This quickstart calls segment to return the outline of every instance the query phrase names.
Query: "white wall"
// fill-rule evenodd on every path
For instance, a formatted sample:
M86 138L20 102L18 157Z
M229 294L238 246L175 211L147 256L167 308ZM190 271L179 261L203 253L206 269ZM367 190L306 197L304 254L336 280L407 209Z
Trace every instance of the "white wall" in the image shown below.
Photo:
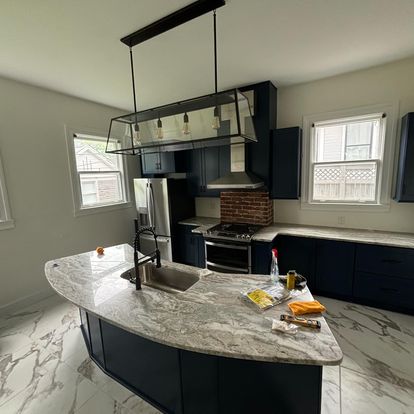
M414 58L389 64L303 84L278 89L278 127L282 128L291 126L302 125L303 116L363 106L379 104L395 103L399 106L398 125L397 130L399 134L399 119L406 113L414 110ZM274 200L274 222L280 222L321 225L409 232L414 232L414 204L398 203L391 201L390 210L385 212L314 211L302 210L299 201Z
M48 260L94 249L98 245L107 246L131 241L133 234L133 226L134 208L122 209L110 212L74 217L64 124L107 132L110 118L119 114L119 110L6 79L0 78L0 152L2 157L12 216L15 221L15 228L0 231L0 307L32 295L40 297L48 292L49 288L43 270L44 263ZM128 157L130 181L138 174L138 159Z
M302 125L304 116L364 106L387 103L397 103L399 107L399 119L408 112L414 111L414 58L385 65L311 82L278 89L278 128ZM390 211L382 212L317 211L301 210L300 201L292 200L274 200L274 222L280 222L354 228L374 229L391 231L414 232L414 204L391 202ZM203 216L212 216L216 217L219 212L219 199L201 198L196 200L196 214ZM400 123L398 119L398 134Z

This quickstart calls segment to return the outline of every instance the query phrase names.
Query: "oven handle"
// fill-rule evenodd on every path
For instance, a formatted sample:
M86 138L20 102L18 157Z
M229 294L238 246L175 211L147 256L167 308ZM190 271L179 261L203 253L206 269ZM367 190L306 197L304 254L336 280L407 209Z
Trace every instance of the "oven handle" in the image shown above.
M227 266L218 264L213 262L207 261L206 264L209 265L225 270L232 270L241 272L245 273L246 271L248 274L249 270L245 268L240 268Z
M217 243L205 240L205 244L208 245L220 247L231 249L244 250L248 250L249 248L249 246L243 246L228 244Z

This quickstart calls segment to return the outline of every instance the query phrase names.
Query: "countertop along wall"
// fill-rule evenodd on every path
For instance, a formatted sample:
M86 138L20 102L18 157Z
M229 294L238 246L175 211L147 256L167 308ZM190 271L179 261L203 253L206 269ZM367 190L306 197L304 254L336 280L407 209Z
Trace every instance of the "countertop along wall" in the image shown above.
M98 245L105 246L128 242L132 239L134 207L107 212L74 217L71 185L64 126L107 132L110 118L119 114L119 110L7 79L0 78L0 151L2 158L12 217L15 221L15 228L0 231L0 308L15 302L16 307L51 294L44 272L44 263L52 258L71 255L93 249ZM137 158L128 157L129 180L138 175L139 165Z
M400 126L400 118L408 112L414 111L414 57L384 65L307 83L286 87L278 88L278 128L297 126L302 126L304 116L378 104L396 104L398 108L396 150L398 149ZM414 233L414 203L397 203L391 200L390 210L383 212L316 211L301 209L300 200L274 200L274 223L284 223L367 229ZM219 198L197 198L196 203L196 216L220 217L220 205Z

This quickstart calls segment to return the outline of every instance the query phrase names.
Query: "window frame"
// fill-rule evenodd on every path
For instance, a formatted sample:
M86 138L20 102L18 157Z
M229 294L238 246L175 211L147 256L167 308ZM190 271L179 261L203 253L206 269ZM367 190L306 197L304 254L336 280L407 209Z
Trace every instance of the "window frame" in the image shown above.
M65 126L65 131L68 155L68 160L70 173L73 201L74 217L90 214L100 213L110 211L126 208L130 208L132 205L130 191L128 171L126 159L123 155L119 154L120 164L120 176L124 198L121 202L107 203L89 206L83 205L80 178L81 172L78 171L75 152L75 137L84 135L105 143L106 144L107 138L105 132L83 128L76 128ZM117 173L119 171L100 171L99 173L107 174L112 172ZM94 173L97 171L89 171L86 173Z
M0 230L10 229L15 227L14 220L12 219L9 201L6 185L5 175L4 172L1 154L0 155Z
M301 182L302 186L301 209L328 211L388 211L390 207L394 155L396 133L395 128L395 119L397 119L398 107L397 103L366 106L330 112L303 116L303 129L304 133L302 163L302 175ZM338 201L334 200L324 201L318 201L312 200L313 192L313 170L315 164L320 164L321 162L313 163L313 154L315 154L315 136L316 128L312 128L314 124L338 120L341 119L363 117L370 114L386 113L386 123L381 142L380 154L382 154L382 159L361 160L356 162L377 162L377 183L376 183L378 195L375 202L365 201L366 202ZM326 162L332 164L339 164L354 163L352 160L335 162L337 161Z

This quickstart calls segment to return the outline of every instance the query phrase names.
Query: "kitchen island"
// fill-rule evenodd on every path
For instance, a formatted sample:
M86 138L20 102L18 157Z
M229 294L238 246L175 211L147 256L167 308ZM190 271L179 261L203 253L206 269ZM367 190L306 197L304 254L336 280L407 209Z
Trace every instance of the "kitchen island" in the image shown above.
M45 266L46 277L55 291L80 308L83 334L91 357L109 375L165 413L251 413L255 412L284 413L320 413L321 402L322 365L340 365L342 353L324 318L317 317L322 326L320 332L302 329L294 336L272 333L271 318L279 319L280 313L289 313L286 303L259 314L240 300L240 292L261 284L265 280L263 276L223 274L164 261L161 266L176 268L197 274L199 281L183 293L171 293L145 286L139 291L127 280L119 276L133 266L133 249L128 244L106 248L102 257L92 252L50 261ZM308 291L294 300L312 300L312 294Z

